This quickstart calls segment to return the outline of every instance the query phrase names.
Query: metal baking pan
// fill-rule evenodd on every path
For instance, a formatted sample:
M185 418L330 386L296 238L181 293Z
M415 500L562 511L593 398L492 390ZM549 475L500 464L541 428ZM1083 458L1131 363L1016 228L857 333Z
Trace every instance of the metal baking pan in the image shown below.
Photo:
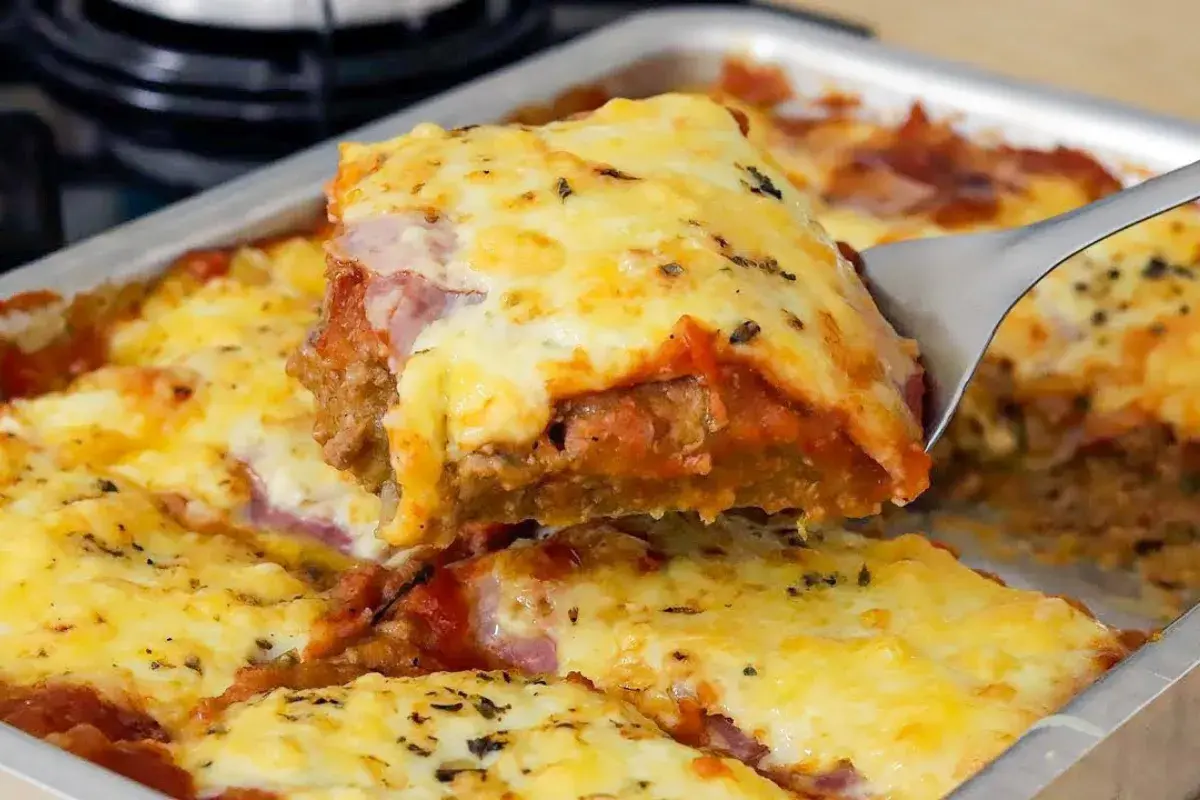
M398 135L424 120L453 126L498 119L520 106L545 102L579 83L601 83L618 95L645 95L714 81L725 55L743 55L779 64L799 91L817 93L833 87L860 95L870 113L888 116L901 114L918 98L936 115L956 114L964 128L985 135L990 130L1019 145L1048 146L1060 143L1088 150L1127 176L1171 168L1200 158L1200 127L1049 89L1034 87L909 53L762 9L714 10L710 6L643 13L358 130L348 138L371 141ZM952 795L955 800L1050 798L1120 798L1184 800L1200 789L1200 762L1192 744L1200 740L1200 614L1195 608L1057 714L1041 722L998 759ZM337 145L333 141L0 277L0 296L45 287L72 294L104 283L152 276L186 249L229 245L286 231L320 211L322 183L334 172ZM8 800L106 800L151 798L157 795L0 725L0 796ZM1129 610L1120 578L1097 570L1036 567L1018 562L984 563L968 550L966 560L993 570L1014 584L1079 597L1113 625L1147 625L1149 620Z

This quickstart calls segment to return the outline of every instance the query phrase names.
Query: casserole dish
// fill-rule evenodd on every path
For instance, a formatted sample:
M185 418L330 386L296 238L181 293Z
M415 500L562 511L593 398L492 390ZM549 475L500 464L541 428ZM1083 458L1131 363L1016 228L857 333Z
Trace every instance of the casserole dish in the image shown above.
M1150 168L1167 168L1195 157L1200 137L1184 126L969 75L950 77L945 67L758 12L675 11L644 15L359 131L354 139L383 139L428 119L449 126L502 117L525 105L548 102L571 86L602 81L611 93L638 95L715 82L727 55L742 53L779 64L795 89L821 95L832 81L881 113L903 113L916 95L926 102L934 116L958 110L973 130L999 125L1009 140L1042 148L1062 139L1057 132L1074 128L1082 134L1069 144L1112 158L1135 160ZM961 797L1120 796L1151 791L1158 797L1188 797L1199 779L1184 754L1194 730L1193 630L1200 620L1187 614L1054 716L1048 717L956 793ZM292 231L320 208L316 187L332 171L333 149L325 146L4 277L0 291L7 296L53 286L69 292L93 290L102 283L149 279L185 250L226 246ZM63 796L138 796L127 784L5 728L3 735L4 769ZM1088 569L1044 569L1018 559L987 564L1011 582L1083 598L1102 618L1117 626L1148 625L1151 618L1129 610L1122 594ZM302 266L287 279L299 295L311 290ZM276 558L285 572L303 556L284 549ZM291 514L305 524L334 512ZM1037 114L1038 126L1013 121Z

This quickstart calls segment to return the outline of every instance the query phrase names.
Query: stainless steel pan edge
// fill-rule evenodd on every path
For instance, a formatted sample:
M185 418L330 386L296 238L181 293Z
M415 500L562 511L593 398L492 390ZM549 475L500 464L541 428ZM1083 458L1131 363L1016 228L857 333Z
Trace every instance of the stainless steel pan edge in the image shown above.
M1129 160L1159 170L1200 158L1200 127L1061 92L1016 83L823 29L766 11L681 9L641 14L365 127L343 138L370 140L398 135L422 120L455 125L498 118L518 106L545 101L568 88L623 72L625 86L642 86L647 94L674 88L680 78L714 77L721 55L740 52L780 62L813 83L800 89L819 90L826 80L868 96L879 90L888 96L880 105L898 109L918 95L937 113L962 111L971 126L1004 125L1007 137L1044 145L1058 139L1099 153L1115 163ZM1059 714L1042 723L953 795L956 800L992 798L1187 798L1200 786L1200 760L1190 757L1189 744L1200 739L1200 613L1193 611L1075 700ZM325 143L270 167L0 277L0 296L45 287L69 294L106 282L150 276L186 249L224 245L284 231L320 208L319 186L334 172L336 143ZM4 776L27 776L27 789L40 786L60 798L108 800L157 796L0 725L0 797L26 800L5 790ZM653 68L638 65L648 58L657 62Z
M951 795L951 800L1007 800L1011 798L1036 798L1046 800L1187 800L1196 796L1200 784L1200 761L1195 756L1200 737L1200 672L1197 652L1200 639L1200 607L1191 610L1167 628L1158 640L1148 644L1070 702L1061 712L1039 722L1007 751Z

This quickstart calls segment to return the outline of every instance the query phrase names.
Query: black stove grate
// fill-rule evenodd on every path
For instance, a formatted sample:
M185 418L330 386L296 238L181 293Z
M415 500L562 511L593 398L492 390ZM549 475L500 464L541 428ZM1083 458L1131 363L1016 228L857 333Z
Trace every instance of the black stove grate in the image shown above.
M237 31L164 21L106 0L0 0L0 109L4 102L5 84L40 98L28 108L52 124L59 148L36 117L0 116L0 263L0 271L61 246L64 232L71 242L157 208L518 59L639 10L674 3L625 0L464 0L412 27L403 23L306 31ZM870 36L868 29L839 19L798 11L780 11L848 32ZM752 5L752 0L725 2L690 0L703 5ZM329 14L332 0L320 0Z
M321 0L328 25L317 31L253 31L215 28L165 20L108 0L19 0L27 30L18 40L46 90L64 106L95 125L112 143L109 155L171 187L201 188L392 112L628 12L660 3L632 2L551 2L547 0L463 0L428 17L418 28L403 22L346 28L335 27L332 0ZM852 31L855 25L817 16L816 20ZM576 29L563 30L562 19L575 18Z
M489 19L485 0L468 0L431 18L417 31L402 23L318 32L254 32L230 31L163 21L104 0L27 0L29 33L26 51L47 90L67 106L97 120L120 137L137 142L140 147L170 148L191 153L253 161L277 158L320 139L368 121L519 58L546 44L551 9L547 0L512 0L503 18Z
M63 236L56 152L50 129L35 115L22 112L0 112L0 170L0 267L22 263L52 252L63 245Z

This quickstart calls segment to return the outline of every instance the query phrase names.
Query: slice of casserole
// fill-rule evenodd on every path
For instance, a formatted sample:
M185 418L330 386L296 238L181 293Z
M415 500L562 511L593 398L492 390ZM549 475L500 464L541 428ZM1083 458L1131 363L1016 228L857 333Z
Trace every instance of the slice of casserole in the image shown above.
M955 500L980 500L1005 515L1005 531L1030 538L1032 545L1053 559L1078 558L1114 566L1135 565L1149 584L1148 598L1164 601L1164 622L1190 606L1200 585L1200 507L1197 490L1200 485L1200 372L1190 367L1200 355L1200 213L1186 205L1140 224L1070 258L1017 304L1001 326L935 455L934 495ZM831 236L860 250L885 242L1030 224L1119 191L1123 179L1137 180L1139 171L1118 160L1107 165L1089 153L1065 146L1027 147L988 135L975 135L955 116L932 115L918 102L900 119L877 115L868 99L838 91L816 96L794 88L776 65L728 60L711 95L747 116L752 141L770 152L792 183L812 199L812 213ZM600 86L573 89L545 105L520 109L515 118L536 124L597 108L610 97Z
M354 471L391 501L381 535L393 545L446 544L461 523L535 520L552 525L645 511L694 510L709 518L730 507L801 508L814 518L871 515L886 501L904 504L926 488L928 467L919 420L922 379L914 344L897 336L879 313L852 266L811 218L805 200L746 135L745 117L701 96L666 95L643 101L615 100L584 117L535 128L517 125L446 130L429 124L381 145L343 145L338 175L329 188L329 211L339 230L329 246L328 287L321 321L291 366L318 398L317 436L330 463Z
M100 338L107 362L55 391L18 399L0 408L0 425L53 451L63 467L81 465L123 476L170 502L172 511L191 529L253 528L282 548L314 547L318 541L360 558L382 558L384 549L375 535L380 499L363 489L354 478L326 464L312 436L313 397L285 372L285 362L317 317L323 289L324 260L320 240L295 237L230 250L194 252L180 259L137 305L135 314L112 325Z
M1125 655L1120 636L1065 600L1007 587L962 565L952 554L917 535L879 541L836 531L819 538L729 517L707 526L671 515L656 524L596 524L564 530L545 540L444 568L407 598L404 607L432 648L449 664L505 667L533 674L579 675L604 691L623 696L682 741L732 754L804 795L922 800L942 797Z
M573 798L688 800L783 800L791 795L736 761L703 753L669 739L653 723L620 701L592 691L579 682L527 680L511 674L479 672L392 679L371 673L345 685L300 691L280 689L233 706L176 747L177 760L194 775L200 796L325 800L345 798L453 798L553 800Z
M46 704L36 725L18 725L34 733L65 732L77 724L94 722L77 698L91 691L99 698L150 716L168 732L177 730L198 700L224 692L240 668L304 648L326 605L302 563L286 565L267 560L255 543L216 533L187 530L163 510L150 493L116 473L61 467L49 454L9 434L0 434L0 603L0 713L4 697L19 695L43 683L74 691L75 701Z

